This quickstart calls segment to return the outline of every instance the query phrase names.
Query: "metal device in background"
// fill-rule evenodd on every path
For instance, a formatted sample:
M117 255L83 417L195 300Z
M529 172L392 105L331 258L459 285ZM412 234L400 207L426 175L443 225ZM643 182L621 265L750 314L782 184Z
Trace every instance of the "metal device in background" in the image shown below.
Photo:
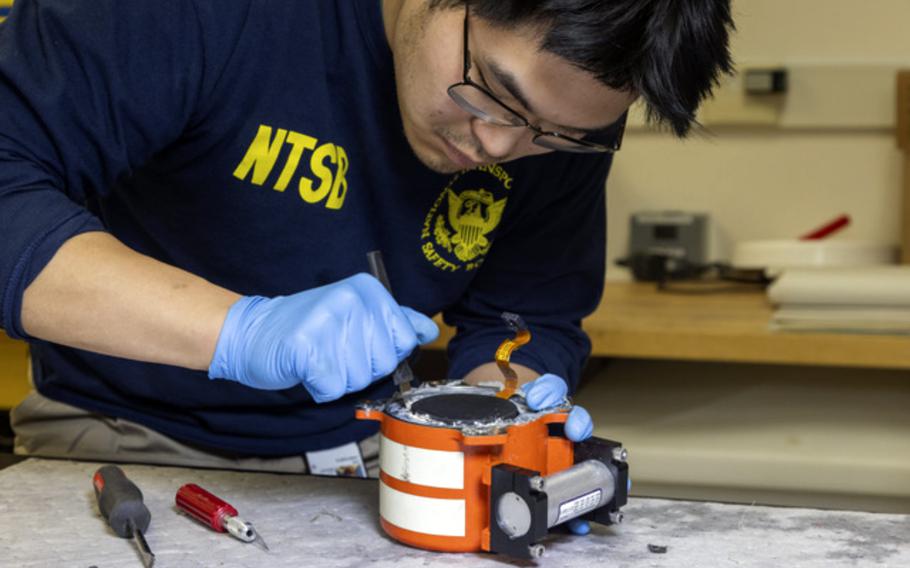
M93 476L92 481L100 512L114 532L122 538L132 538L137 548L145 568L151 568L155 561L155 556L151 551L144 536L150 523L151 514L143 501L143 495L137 486L129 480L119 466L107 465L98 469Z
M631 214L629 230L628 264L636 280L649 281L658 281L662 275L659 271L666 273L662 276L688 275L689 267L707 264L709 260L709 218L707 214L676 211L646 211ZM655 259L661 259L659 266Z
M389 278L386 271L381 251L376 250L368 253L367 257L370 269L370 273L384 286L389 293L393 295ZM413 372L407 359L403 359L396 368L393 374L393 380L394 384L398 390L399 394L403 395L409 391L414 378Z
M707 214L676 211L648 211L633 214L630 219L629 236L629 249L627 257L617 260L615 264L629 268L635 280L657 283L659 289L666 289L670 282L686 281L699 284L698 289L686 290L700 293L711 291L714 284L744 284L766 286L769 280L760 272L736 269L727 262L717 260L721 255L721 244Z
M185 484L178 489L175 499L176 506L193 518L219 532L227 532L234 537L244 542L254 543L266 551L270 550L266 543L254 528L252 524L240 518L237 510L229 504L196 484Z
M743 76L743 82L744 92L748 95L758 96L767 95L782 95L786 93L788 89L788 71L784 68L749 68L744 71Z

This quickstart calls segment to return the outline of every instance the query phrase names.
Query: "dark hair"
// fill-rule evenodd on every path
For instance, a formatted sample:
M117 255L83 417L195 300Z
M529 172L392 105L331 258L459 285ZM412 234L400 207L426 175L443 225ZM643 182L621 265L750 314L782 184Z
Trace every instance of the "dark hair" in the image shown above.
M546 31L541 47L586 71L611 88L636 92L645 100L649 121L669 125L679 137L685 136L695 122L696 111L701 102L710 95L721 73L732 73L733 66L728 47L729 33L734 29L729 0L470 0L471 12L494 25L505 27L524 25L539 26ZM464 5L466 0L429 0L431 8L452 8Z

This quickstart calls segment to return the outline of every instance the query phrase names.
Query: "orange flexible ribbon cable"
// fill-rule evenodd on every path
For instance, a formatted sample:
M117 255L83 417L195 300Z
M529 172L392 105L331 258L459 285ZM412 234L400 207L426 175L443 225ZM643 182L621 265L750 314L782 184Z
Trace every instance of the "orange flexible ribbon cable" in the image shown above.
M510 358L513 351L530 342L531 334L521 317L514 313L504 312L501 317L516 334L514 338L507 338L501 343L496 352L495 359L497 365L505 378L505 387L496 395L500 398L507 399L514 394L518 386L518 375L510 366Z

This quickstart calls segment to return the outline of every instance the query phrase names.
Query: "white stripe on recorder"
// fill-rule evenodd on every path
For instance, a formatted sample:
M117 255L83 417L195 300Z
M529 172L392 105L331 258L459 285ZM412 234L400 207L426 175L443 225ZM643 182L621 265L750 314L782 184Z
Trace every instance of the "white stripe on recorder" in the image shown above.
M380 481L380 515L386 521L400 528L418 533L451 537L465 537L466 525L465 501L458 499L440 499L418 496L395 490Z
M380 469L388 475L405 482L429 487L451 489L464 489L464 453L455 451L444 451L419 448L403 445L382 436L380 454Z

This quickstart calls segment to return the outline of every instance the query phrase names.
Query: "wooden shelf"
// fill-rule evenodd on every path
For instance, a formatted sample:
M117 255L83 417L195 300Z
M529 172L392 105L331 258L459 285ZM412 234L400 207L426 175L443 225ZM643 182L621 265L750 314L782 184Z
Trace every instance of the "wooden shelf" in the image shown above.
M767 327L772 311L764 292L748 289L704 294L659 292L650 283L607 283L600 307L583 324L591 338L593 356L737 362L752 363L910 369L910 337L899 336L774 332ZM454 332L446 327L434 347L442 348Z
M28 357L27 345L23 342L12 340L0 330L0 409L11 408L18 404L28 393L30 389L27 377Z

